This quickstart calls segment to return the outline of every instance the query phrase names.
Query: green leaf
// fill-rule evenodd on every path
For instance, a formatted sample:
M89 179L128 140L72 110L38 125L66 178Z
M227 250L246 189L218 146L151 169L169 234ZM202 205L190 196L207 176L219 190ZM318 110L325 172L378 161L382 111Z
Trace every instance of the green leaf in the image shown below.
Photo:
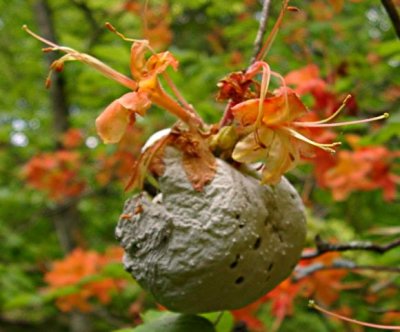
M206 318L215 325L216 332L225 332L230 331L233 329L234 325L234 319L232 314L228 311L223 311L225 312L217 312L202 314L201 316Z
M400 51L400 43L398 43L398 40L391 40L389 41L383 42L378 46L377 47L377 53L382 56L389 56L393 54L398 54Z
M149 323L153 321L157 320L170 316L175 316L176 314L172 312L168 311L152 310L147 310L145 313L141 314L141 317L144 323Z
M206 318L194 315L179 314L167 313L160 318L149 322L139 326L133 329L125 329L114 331L115 332L190 332L217 332L214 328L212 323L208 320Z

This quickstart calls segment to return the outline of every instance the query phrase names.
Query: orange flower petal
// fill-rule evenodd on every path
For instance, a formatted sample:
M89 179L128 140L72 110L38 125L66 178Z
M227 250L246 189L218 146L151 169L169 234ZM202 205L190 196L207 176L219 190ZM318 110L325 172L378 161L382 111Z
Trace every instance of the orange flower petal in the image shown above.
M120 141L125 132L128 125L134 118L134 114L137 113L144 116L145 111L151 106L151 102L146 92L129 92L124 95L110 104L106 109L96 120L96 124L97 132L105 143L115 143Z
M263 123L270 126L275 125L273 126L293 121L302 115L306 113L307 110L297 95L294 91L288 88L281 87L281 88L274 91L274 97L266 98L264 102L264 110Z
M288 88L284 88L282 87L274 92L274 95L264 99L263 106L263 114L262 121L265 126L277 126L289 123L307 112L307 110L304 105L294 91ZM232 107L232 112L236 119L244 126L255 123L258 114L259 102L259 98L255 99L249 99Z
M250 99L240 103L231 108L233 114L236 120L240 122L242 126L247 126L255 123L255 122L257 118L258 110L259 100L258 98L256 99Z

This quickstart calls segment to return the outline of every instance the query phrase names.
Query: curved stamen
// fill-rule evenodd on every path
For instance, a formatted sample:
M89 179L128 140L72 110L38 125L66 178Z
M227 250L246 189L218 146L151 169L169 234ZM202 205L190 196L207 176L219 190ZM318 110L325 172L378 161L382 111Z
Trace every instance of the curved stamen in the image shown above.
M349 93L343 101L340 107L330 116L329 117L319 121L311 122L303 122L305 123L314 124L318 124L325 123L329 122L339 115L344 109L347 104L347 103L352 96Z
M287 127L283 128L283 129L287 130L290 134L292 136L295 138L314 146L331 153L336 153L336 152L333 148L333 147L341 145L341 142L336 142L328 144L324 143L318 143L304 136L292 129Z
M127 37L116 29L110 22L106 22L105 25L106 28L110 31L115 34L123 40L126 41L136 43L141 43L146 46L152 54L156 54L156 53L152 47L150 45L148 40L144 39L137 39L129 38Z
M289 108L289 103L287 91L287 87L286 82L283 76L276 72L271 72L272 76L274 76L280 80L283 88L284 88L285 110L284 108L285 113L283 117L284 119L290 111Z
M367 123L380 120L385 119L389 117L389 113L385 113L381 115L376 117L360 120L349 121L345 122L329 123L307 122L293 122L294 125L300 127L313 127L317 128L336 127L350 125L358 124Z
M256 123L257 130L259 126L263 115L263 106L266 95L268 91L271 76L271 72L270 68L268 64L265 64L267 65L262 67L262 76L260 94L257 118L255 123Z
M23 25L22 28L25 31L36 39L37 39L50 46L53 48L57 48L60 47L56 44L52 42L51 42L44 38L38 35L29 29L27 25Z

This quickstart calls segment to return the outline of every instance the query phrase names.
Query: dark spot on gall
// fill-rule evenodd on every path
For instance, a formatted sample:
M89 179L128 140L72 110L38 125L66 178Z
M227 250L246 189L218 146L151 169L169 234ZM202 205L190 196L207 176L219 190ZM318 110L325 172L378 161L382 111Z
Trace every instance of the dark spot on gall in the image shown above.
M260 247L261 243L261 239L262 241L261 237L257 237L257 238L253 246L253 249L256 250Z
M235 284L240 284L244 282L244 278L245 277L241 276L239 277L235 280Z
M272 269L274 265L274 263L272 262L268 265L267 269L269 273Z
M232 268L232 269L236 267L238 264L240 259L240 255L238 254L237 254L234 261L230 264L230 268Z
M281 234L281 232L274 224L272 227L273 232L276 233L280 242L283 242L283 238Z

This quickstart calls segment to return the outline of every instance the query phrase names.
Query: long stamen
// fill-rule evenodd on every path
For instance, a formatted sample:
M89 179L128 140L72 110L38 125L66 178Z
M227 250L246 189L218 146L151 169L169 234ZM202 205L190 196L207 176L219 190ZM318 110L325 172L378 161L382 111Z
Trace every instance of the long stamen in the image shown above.
M318 143L304 136L292 129L287 127L286 127L282 129L284 129L288 131L293 137L309 144L331 153L336 153L336 152L333 148L333 147L341 145L341 142L336 142L328 144L324 143Z
M105 76L116 81L121 84L130 89L136 90L138 85L135 81L113 69L104 63L95 58L94 57L84 53L81 53L71 48L67 47L60 46L32 32L25 24L22 28L29 34L35 38L41 41L47 45L51 46L53 51L61 51L71 56L67 60L77 60L87 64L93 68L97 70ZM43 50L48 53L49 49L47 48Z
M269 65L265 63L265 66L263 66L262 71L262 76L260 94L258 109L258 112L256 122L256 128L258 128L262 118L263 114L263 105L266 95L268 91L271 75L271 71Z
M258 145L262 146L258 131L263 115L263 105L265 98L266 94L267 94L271 76L271 71L269 66L267 63L263 63L262 70L262 76L260 94L257 118L255 124L255 130L254 132L255 136L255 140Z
M289 104L287 91L287 87L286 82L283 76L276 72L271 72L272 75L280 80L282 85L284 89L285 108L285 113L283 117L286 117L287 113L291 112L290 111L289 108Z
M52 42L51 42L44 38L38 35L29 29L27 25L23 25L22 28L25 31L36 39L40 40L41 41L45 44L51 46L53 48L57 49L59 46L56 44Z
M285 0L282 7L277 20L272 30L262 48L258 54L256 58L257 61L262 59L266 56L269 51L276 36L282 23L284 16L288 6L289 0Z
M149 50L152 54L156 54L155 50L151 47L147 39L137 39L129 38L127 37L116 29L110 22L106 22L105 25L105 26L108 30L112 32L122 39L122 40L135 43L141 43L145 45Z
M320 124L329 122L339 115L344 109L347 104L349 100L352 97L349 93L343 101L341 105L332 115L325 119L319 121L311 122L305 122L303 123L314 124Z
M389 113L385 113L381 115L376 117L366 119L350 121L345 122L329 123L300 122L293 122L293 124L299 127L313 127L318 128L331 127L335 127L351 125L358 124L367 123L371 122L385 119L389 117Z

